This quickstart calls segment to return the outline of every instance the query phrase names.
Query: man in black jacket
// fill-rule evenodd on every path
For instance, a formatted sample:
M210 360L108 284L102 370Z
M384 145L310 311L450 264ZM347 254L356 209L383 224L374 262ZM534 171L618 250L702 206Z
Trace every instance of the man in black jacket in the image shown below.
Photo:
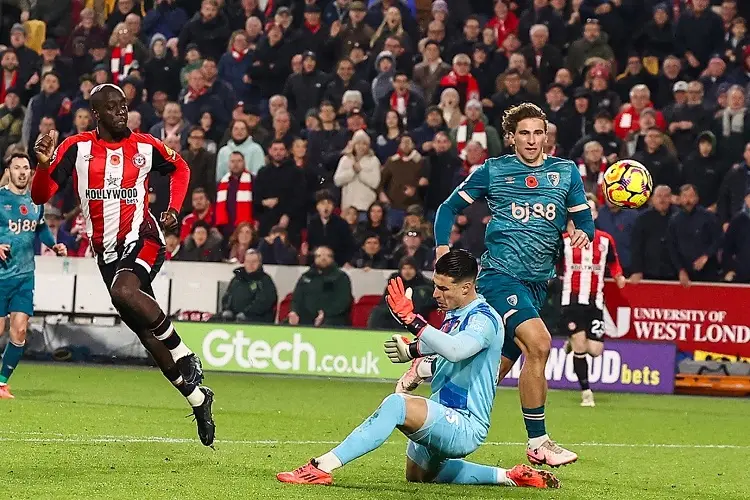
M715 281L718 276L718 264L717 255L721 242L722 231L716 216L702 207L698 206L699 199L696 187L688 184L680 188L680 202L683 209L671 219L668 229L671 256L673 264L678 271L679 281L684 286L689 286L692 281Z
M207 196L211 200L215 200L216 186L216 155L205 150L205 131L199 126L194 126L189 132L187 137L188 149L182 152L183 157L190 167L191 173L188 191L191 194L195 188L203 188ZM183 208L184 212L189 212L191 208L190 200L186 198Z
M263 270L261 256L255 249L249 249L246 253L243 267L239 267L234 270L234 275L222 298L222 307L221 318L225 320L233 320L239 322L272 324L275 320L277 299L277 291L274 283L270 276Z
M734 215L725 234L722 259L725 273L724 281L735 282L750 283L750 190L747 190L745 195L743 208Z
M521 53L525 58L528 66L539 81L542 87L545 88L554 80L556 73L564 64L563 58L558 48L548 43L549 39L549 28L543 24L538 24L530 27L530 35L531 43L522 49Z
M197 44L201 51L202 55L211 57L215 60L219 60L225 51L231 34L229 21L226 15L220 11L216 0L202 0L200 12L184 26L179 36L178 46L180 55L184 57L188 44L193 43Z
M287 98L289 102L289 110L299 120L303 120L308 110L316 108L321 101L326 87L330 79L328 75L317 69L317 58L316 54L310 51L303 52L303 68L302 73L290 75L284 87L283 93Z
M440 204L449 197L453 190L460 182L459 173L462 166L462 161L454 151L449 136L444 132L438 132L432 142L433 146L427 153L427 158L422 176L419 181L420 187L425 189L425 208L428 219L432 220Z
M732 216L740 210L743 204L744 194L750 185L750 142L745 147L743 155L744 161L734 166L725 176L719 191L719 197L717 201L717 213L720 222L723 226L724 231L726 231Z
M645 150L636 152L633 156L633 159L642 163L648 169L652 176L654 184L658 185L663 184L670 186L676 194L681 183L680 165L677 159L664 144L663 134L658 128L654 127L646 132L645 143Z
M532 26L539 24L546 25L549 30L549 37L550 43L561 50L566 40L566 28L563 20L549 4L549 0L534 0L533 5L522 14L519 20L518 33L520 40L524 45L530 43L530 30Z
M622 140L617 137L613 131L613 123L612 116L606 111L599 111L594 118L594 124L593 131L580 139L573 147L570 151L568 157L574 159L582 157L585 144L592 141L598 142L602 147L607 160L611 164L617 160L622 150Z
M336 265L342 266L350 261L356 246L351 231L347 222L337 215L333 214L334 204L334 198L328 190L321 190L316 193L316 204L317 216L310 221L308 225L307 241L310 248L314 249L323 246L330 248L333 252Z
M710 111L703 105L703 84L697 80L687 84L687 101L683 104L675 104L670 113L665 113L665 118L668 123L668 131L677 150L679 159L685 159L693 149L697 136L701 132L710 128L712 124L712 117Z
M639 215L634 224L631 237L631 267L633 272L629 279L635 284L642 279L661 280L673 280L677 278L677 272L671 260L668 233L669 222L674 212L671 206L671 187L659 184L654 190L651 199L651 208Z

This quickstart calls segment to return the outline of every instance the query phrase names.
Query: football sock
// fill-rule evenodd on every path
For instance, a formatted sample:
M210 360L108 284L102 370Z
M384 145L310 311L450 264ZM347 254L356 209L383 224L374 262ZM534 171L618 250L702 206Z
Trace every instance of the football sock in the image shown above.
M443 462L435 480L436 483L465 484L496 484L510 486L517 486L514 482L507 477L506 469L477 464L460 459L451 459Z
M540 437L546 434L545 423L545 414L544 405L536 408L522 408L522 412L527 433L529 439Z
M398 394L390 394L383 401L377 410L361 424L349 434L345 440L331 451L337 458L339 462L343 465L381 446L387 439L397 426L404 424L406 413L406 403L404 397ZM330 463L324 456L317 459L325 463L317 466L326 472L331 472L322 467L330 467Z
M185 382L177 367L173 366L163 372L164 376L173 384L188 401L191 406L200 406L205 401L205 395L200 391L198 386L189 386Z
M588 364L585 352L581 353L577 352L574 352L573 357L573 363L574 371L578 379L580 386L582 390L589 390L588 373Z
M430 378L433 374L433 366L436 358L433 357L431 358L424 359L421 363L417 365L416 371L418 376L424 379Z
M13 371L19 362L23 354L25 342L19 346L11 341L10 340L6 345L2 358L2 366L0 369L0 384L6 384L11 376Z
M148 328L159 341L160 341L169 349L173 359L175 361L193 353L182 341L171 322L162 311L155 322L151 324Z

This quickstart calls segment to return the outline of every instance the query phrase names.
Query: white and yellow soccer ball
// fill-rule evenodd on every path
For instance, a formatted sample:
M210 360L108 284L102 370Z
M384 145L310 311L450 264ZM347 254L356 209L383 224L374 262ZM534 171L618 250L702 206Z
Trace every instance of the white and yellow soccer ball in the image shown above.
M623 159L609 166L603 176L603 189L605 198L613 205L623 208L636 209L644 205L650 197L653 189L653 180L647 168L641 163L631 159Z

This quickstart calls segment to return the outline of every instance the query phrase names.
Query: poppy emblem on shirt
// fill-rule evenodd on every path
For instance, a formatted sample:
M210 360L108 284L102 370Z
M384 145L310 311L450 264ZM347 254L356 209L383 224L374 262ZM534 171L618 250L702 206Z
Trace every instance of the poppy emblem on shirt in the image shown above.
M529 188L535 188L539 185L538 179L534 176L528 175L525 179L525 185Z
M120 156L116 155L114 155L110 157L110 164L115 166L120 164Z
M142 168L146 165L146 158L142 153L138 153L133 157L132 161L135 167Z
M28 213L28 208L24 205L20 205L19 210L22 215L27 215Z

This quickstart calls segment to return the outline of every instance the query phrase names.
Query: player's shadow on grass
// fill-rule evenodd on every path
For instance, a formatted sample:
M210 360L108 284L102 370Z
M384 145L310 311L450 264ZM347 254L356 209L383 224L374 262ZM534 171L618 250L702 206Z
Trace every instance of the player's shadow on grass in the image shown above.
M48 390L44 389L26 389L24 390L15 390L15 395L20 399L40 399L48 397L51 395L61 394L61 391Z

